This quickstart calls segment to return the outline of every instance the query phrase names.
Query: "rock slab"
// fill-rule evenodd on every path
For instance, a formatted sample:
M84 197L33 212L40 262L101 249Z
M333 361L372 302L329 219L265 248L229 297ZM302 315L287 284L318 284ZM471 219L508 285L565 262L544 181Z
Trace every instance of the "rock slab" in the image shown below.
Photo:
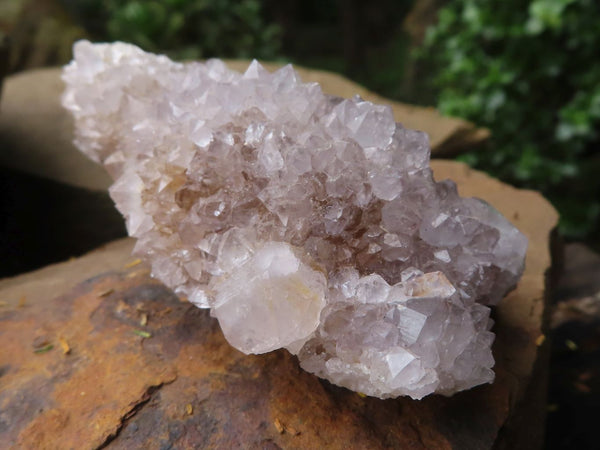
M534 448L540 445L545 408L542 381L547 360L544 342L545 274L550 265L549 238L558 218L553 208L536 192L516 190L458 163L433 162L436 179L454 178L462 196L476 195L490 202L526 234L530 241L526 271L516 290L501 302L495 312L497 338L494 347L496 382L451 397L431 396L417 402L409 399L379 400L336 387L301 370L295 359L284 350L256 356L246 356L227 345L214 318L177 297L149 276L148 269L130 257L133 241L120 240L81 258L0 282L0 439L9 448L267 448Z

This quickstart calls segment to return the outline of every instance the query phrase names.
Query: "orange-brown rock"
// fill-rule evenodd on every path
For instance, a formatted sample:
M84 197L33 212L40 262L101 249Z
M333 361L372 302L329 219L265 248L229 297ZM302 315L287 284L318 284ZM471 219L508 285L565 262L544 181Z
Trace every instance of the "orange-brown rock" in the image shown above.
M546 361L544 340L545 274L550 265L549 238L557 219L554 209L537 193L517 190L457 163L433 162L436 178L454 178L462 195L476 195L490 202L530 238L525 275L517 288L495 310L497 340L494 345L496 382L450 397L430 396L421 401L407 399L379 400L338 388L299 369L297 361L284 350L249 357L227 345L216 322L206 313L181 300L149 276L147 268L130 257L132 240L120 240L81 258L0 282L0 443L10 448L401 448L533 448L540 443L544 411L543 378Z

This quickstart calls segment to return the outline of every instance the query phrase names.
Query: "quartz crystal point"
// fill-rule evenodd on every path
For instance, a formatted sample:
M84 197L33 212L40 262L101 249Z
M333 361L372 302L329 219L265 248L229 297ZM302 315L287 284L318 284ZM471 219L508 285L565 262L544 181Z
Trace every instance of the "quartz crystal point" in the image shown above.
M255 60L243 74L228 70L222 61L181 64L124 43L96 44L81 40L74 46L74 59L64 70L65 91L62 103L75 117L77 146L92 159L103 164L115 180L109 192L126 221L129 234L137 239L135 254L151 263L153 275L200 308L210 308L229 342L244 353L261 353L284 347L298 356L302 368L341 386L382 399L404 395L419 398L435 392L447 395L494 380L490 308L513 289L523 271L527 239L499 213L480 199L459 197L453 181L433 181L427 135L395 124L391 109L358 98L344 99L326 96L317 83L303 83L290 65L270 74Z

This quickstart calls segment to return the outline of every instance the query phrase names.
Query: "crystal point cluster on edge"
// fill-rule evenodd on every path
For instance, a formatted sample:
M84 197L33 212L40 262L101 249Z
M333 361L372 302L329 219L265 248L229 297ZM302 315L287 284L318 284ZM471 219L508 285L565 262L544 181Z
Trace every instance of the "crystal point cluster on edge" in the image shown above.
M154 276L201 308L210 308L230 343L245 353L261 353L284 347L298 356L302 368L341 386L382 399L404 395L419 398L435 392L447 395L493 380L492 339L489 305L495 304L516 284L523 271L527 239L494 209L481 200L459 197L453 181L434 182L429 165L429 148L426 134L396 125L390 108L356 98L341 99L325 95L316 83L303 84L290 65L270 74L254 61L243 75L230 70L220 61L181 64L124 43L97 44L81 41L74 46L74 59L64 70L65 91L62 104L75 116L77 146L90 158L103 164L115 180L109 192L126 219L129 234L137 239L135 253L150 263Z

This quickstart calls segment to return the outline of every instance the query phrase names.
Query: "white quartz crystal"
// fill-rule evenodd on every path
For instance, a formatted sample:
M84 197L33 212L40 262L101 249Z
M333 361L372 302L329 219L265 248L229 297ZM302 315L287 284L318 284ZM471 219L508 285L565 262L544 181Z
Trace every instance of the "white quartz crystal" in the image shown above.
M75 117L77 146L89 157L105 166L115 180L109 192L126 219L129 234L138 239L134 252L152 265L153 275L198 306L211 309L229 342L245 353L261 353L284 347L298 356L301 367L336 384L370 395L385 398L407 395L417 399L434 392L448 395L493 380L492 335L489 305L496 304L517 282L523 270L527 239L492 207L480 200L459 198L453 181L434 182L429 165L428 136L395 123L390 107L372 104L359 98L343 99L326 96L316 83L303 84L290 65L271 74L254 61L243 75L227 69L221 61L181 64L122 43L96 45L81 40L74 46L74 59L64 70L65 91L62 103Z

